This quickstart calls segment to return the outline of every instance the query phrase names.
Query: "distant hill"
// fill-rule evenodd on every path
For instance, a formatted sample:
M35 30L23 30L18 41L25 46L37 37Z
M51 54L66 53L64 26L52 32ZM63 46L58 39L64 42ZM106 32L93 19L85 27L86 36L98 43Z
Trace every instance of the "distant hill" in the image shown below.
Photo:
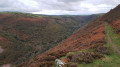
M79 16L53 16L39 15L35 15L27 13L15 12L1 12L0 15L0 45L4 50L4 52L0 54L0 65L9 63L13 64L17 64L16 65L24 62L30 59L39 54L43 53L53 47L58 43L65 39L69 36L71 35L77 30L87 24L91 21L99 17L97 15Z

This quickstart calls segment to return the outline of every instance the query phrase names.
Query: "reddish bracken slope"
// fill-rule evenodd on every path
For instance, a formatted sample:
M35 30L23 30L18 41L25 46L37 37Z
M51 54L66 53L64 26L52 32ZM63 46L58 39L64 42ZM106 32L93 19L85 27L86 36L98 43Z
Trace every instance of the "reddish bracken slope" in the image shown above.
M102 17L94 21L89 24L84 28L80 30L76 33L72 35L65 40L64 40L56 46L53 48L52 48L43 54L41 55L39 55L28 62L25 63L17 67L50 67L52 66L52 62L50 61L54 61L56 58L60 58L60 57L65 55L67 53L73 51L78 51L82 49L88 49L93 47L97 45L104 44L106 43L105 39L105 35L104 24L106 22L113 26L115 30L116 33L120 33L120 13L119 15L120 11L120 5L118 6L114 9L112 10Z

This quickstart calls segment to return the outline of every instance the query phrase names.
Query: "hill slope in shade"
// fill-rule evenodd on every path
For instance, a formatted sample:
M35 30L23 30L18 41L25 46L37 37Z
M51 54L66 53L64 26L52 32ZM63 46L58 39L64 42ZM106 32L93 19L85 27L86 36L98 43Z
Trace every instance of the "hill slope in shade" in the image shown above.
M120 65L120 59L119 61L120 56L116 51L116 50L120 50L120 5L113 9L109 12L100 18L90 23L85 27L72 35L58 44L54 47L49 50L41 55L39 55L27 62L18 66L19 67L54 67L54 63L55 59L59 59L58 58L67 63L68 64L64 67L100 67L98 66L107 67L119 67ZM111 43L109 39L112 39L112 43L114 43L115 49L111 46Z
M81 16L47 16L33 15L29 14L12 12L2 12L4 13L0 13L0 45L4 50L0 55L0 65L7 64L14 64L16 65L24 62L32 58L38 54L44 53L47 50L51 48L57 44L58 43L65 39L81 27L88 23L88 22L94 20L92 19L98 18L99 15Z

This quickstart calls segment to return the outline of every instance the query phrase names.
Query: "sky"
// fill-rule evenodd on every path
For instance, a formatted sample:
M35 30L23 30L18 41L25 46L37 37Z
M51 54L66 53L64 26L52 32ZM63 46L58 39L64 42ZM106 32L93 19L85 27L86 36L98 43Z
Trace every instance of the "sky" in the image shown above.
M116 7L119 3L120 5L120 0L0 0L0 12L7 11L22 12L37 14L55 15L85 15L94 14L101 13L105 13Z

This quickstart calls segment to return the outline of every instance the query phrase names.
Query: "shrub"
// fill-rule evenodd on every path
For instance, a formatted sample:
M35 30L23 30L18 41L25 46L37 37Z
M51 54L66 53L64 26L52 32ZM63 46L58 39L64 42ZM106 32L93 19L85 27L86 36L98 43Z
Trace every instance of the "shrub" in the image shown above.
M65 66L68 67L78 67L78 65L74 63L69 63Z
M103 57L105 56L100 53L96 52L91 52L92 57L95 59L99 59Z
M48 55L55 56L57 58L59 58L66 55L66 52L62 51L58 51L56 52L51 53Z
M53 62L51 61L43 61L45 62L40 62L39 65L39 67L52 67L53 66Z
M47 56L43 58L45 59L43 60L48 61L53 61L57 58L54 56Z
M72 59L73 54L68 54L67 57L68 59Z
M94 59L99 59L105 56L102 55L102 54L94 52L80 52L80 53L73 55L71 60L72 62L83 63L81 62L89 63L93 62Z
M103 54L109 55L110 53L110 49L108 47L104 46L100 46L96 48L95 51Z

